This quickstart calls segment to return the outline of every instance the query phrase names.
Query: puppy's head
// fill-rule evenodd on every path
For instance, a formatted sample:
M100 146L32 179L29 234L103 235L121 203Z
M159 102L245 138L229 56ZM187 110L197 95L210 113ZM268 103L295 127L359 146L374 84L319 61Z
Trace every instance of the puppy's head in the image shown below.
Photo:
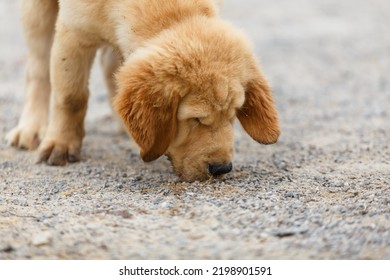
M247 133L259 143L268 144L275 143L280 133L277 115L270 90L258 67L250 47L245 38L228 24L216 19L200 18L192 19L170 30L165 31L136 51L124 64L117 74L118 94L115 103L115 108L123 119L128 130L141 149L141 156L144 161L152 161L165 154L171 161L175 172L183 179L189 181L202 180L230 172L232 168L233 146L233 122L237 117Z

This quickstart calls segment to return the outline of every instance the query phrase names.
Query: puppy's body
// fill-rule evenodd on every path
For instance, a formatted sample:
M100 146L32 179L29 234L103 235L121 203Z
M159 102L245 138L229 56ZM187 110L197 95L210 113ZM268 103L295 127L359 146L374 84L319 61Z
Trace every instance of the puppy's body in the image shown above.
M27 70L25 107L19 124L8 136L9 142L16 146L35 149L40 141L39 152L40 159L54 165L60 165L78 160L84 132L84 120L88 97L88 81L90 68L97 48L109 44L116 52L105 51L102 59L111 96L115 96L116 88L112 74L121 65L117 75L117 94L114 105L130 133L141 148L141 156L146 161L151 161L166 153L170 157L175 170L185 180L204 179L211 175L219 175L230 171L233 152L233 121L237 116L245 129L256 141L267 144L275 142L279 134L277 115L269 88L256 63L248 43L241 33L216 17L219 1L203 0L59 0L59 8L56 0L25 0L22 8L25 33L30 52ZM48 121L49 93L51 89L53 99L51 113ZM53 27L58 12L55 33ZM51 55L49 76L49 54L51 49Z

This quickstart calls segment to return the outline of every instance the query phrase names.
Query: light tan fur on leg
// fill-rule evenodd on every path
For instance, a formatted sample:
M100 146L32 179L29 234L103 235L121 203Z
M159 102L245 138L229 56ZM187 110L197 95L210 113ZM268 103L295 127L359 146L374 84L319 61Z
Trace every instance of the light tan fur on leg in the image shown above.
M114 50L111 46L105 46L101 48L100 60L107 88L108 97L113 114L116 118L118 125L118 132L125 132L125 128L122 121L113 106L114 99L117 93L117 87L115 79L115 74L121 65L123 60L118 51Z
M39 161L46 161L52 165L62 165L68 162L73 162L79 160L82 141L84 134L84 120L86 112L89 92L88 87L89 74L92 64L96 49L95 45L84 41L71 30L70 30L59 21L57 22L56 33L52 49L51 66L51 81L53 92L52 110L49 125L44 139L39 148Z
M26 41L29 49L28 60L26 68L24 106L18 125L6 135L6 139L10 145L31 150L37 148L44 135L48 121L50 92L51 88L50 86L49 67L50 51L54 33L54 27L58 9L58 5L56 1L39 0L23 0L21 8L23 29Z

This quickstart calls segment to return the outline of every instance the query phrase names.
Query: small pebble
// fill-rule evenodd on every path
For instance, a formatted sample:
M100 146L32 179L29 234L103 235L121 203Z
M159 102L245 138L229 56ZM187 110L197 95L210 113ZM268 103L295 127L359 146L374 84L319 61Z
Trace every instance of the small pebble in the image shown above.
M46 232L42 232L35 235L32 240L32 244L35 246L40 246L49 244L51 242L53 238L53 234L51 232L45 231Z
M338 188L343 186L343 183L340 181L337 180L329 182L329 186L331 187L335 187Z
M15 248L14 247L10 245L6 245L6 246L0 249L0 253L1 252L9 253L15 251Z

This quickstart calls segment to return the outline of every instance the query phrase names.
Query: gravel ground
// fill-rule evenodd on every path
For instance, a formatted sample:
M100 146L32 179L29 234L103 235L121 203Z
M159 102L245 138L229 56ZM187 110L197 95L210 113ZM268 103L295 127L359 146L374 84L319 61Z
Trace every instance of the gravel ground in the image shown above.
M139 158L137 149L129 139L116 131L107 101L99 67L95 67L91 83L92 93L86 125L87 135L84 142L82 162L64 167L52 167L34 164L34 153L9 148L0 140L0 259L338 259L390 259L390 75L390 2L386 0L315 0L277 1L255 0L238 1L226 0L223 16L242 28L253 39L256 52L261 59L263 70L272 85L280 114L283 135L277 145L261 146L255 143L237 126L234 171L224 179L192 184L180 182L173 173L167 160L161 159L151 164L144 164ZM23 99L23 69L26 57L15 1L0 0L0 138L17 123Z

